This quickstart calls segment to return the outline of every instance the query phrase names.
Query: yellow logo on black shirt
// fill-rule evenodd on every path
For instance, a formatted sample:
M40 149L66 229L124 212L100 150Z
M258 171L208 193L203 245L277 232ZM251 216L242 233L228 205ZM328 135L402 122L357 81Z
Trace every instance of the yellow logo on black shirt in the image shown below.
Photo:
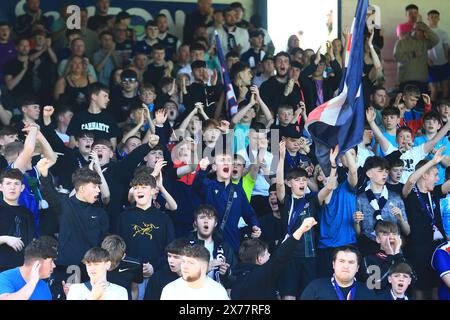
M135 232L133 235L134 238L137 234L140 234L142 236L148 236L152 241L153 235L151 234L153 230L158 229L160 228L158 227L153 224L149 224L143 223L144 227L139 226L137 225L133 225L133 229Z

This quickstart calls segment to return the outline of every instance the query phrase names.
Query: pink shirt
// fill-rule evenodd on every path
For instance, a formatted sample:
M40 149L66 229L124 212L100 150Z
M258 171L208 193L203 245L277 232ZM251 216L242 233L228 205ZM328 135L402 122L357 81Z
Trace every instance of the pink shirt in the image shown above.
M397 36L399 39L401 35L403 33L408 33L412 32L414 25L414 23L407 22L398 25L396 30Z

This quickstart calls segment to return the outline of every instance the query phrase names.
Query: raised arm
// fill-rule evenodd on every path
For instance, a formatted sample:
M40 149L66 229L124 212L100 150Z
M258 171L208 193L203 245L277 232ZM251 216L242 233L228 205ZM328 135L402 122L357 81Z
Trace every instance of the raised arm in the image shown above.
M260 95L260 94L259 90L257 86L251 86L250 90L251 92L255 97L256 102L260 105L262 112L263 110L264 115L268 122L269 122L274 119L273 118L272 114L269 109L268 107L262 99Z
M22 151L14 162L14 167L22 171L23 172L27 171L27 168L32 159L33 155L35 149L36 139L39 129L38 125L34 124L27 124L23 130L23 131L28 133L24 143L24 147Z
M11 111L4 109L4 108L1 102L1 98L0 101L0 120L3 125L9 125L12 117L12 115ZM0 99L1 97L1 89L0 91Z
M354 188L357 186L358 180L358 168L355 157L349 150L344 155L346 159L348 166L349 171L348 176L348 181L350 185Z
M163 176L161 170L157 176L155 176L157 184L157 186L162 195L166 201L166 203L165 208L170 211L174 211L177 210L177 204L175 200L165 188L163 184ZM165 160L164 162L165 162L164 166L168 164ZM158 162L155 167L158 166Z
M99 175L101 180L100 189L102 201L105 206L109 204L110 200L110 192L108 184L103 174L98 156L96 152L95 151L91 151L90 156L91 161L89 165L89 168L93 171L94 171Z
M371 107L366 110L366 117L369 124L372 130L384 153L386 153L388 150L392 145L382 133L378 126L377 126L375 122L376 116L375 110Z
M446 149L443 147L437 151L434 156L432 160L428 161L426 164L409 176L409 177L402 190L403 199L404 198L406 198L422 175L426 173L429 169L438 164L443 158L442 152Z
M17 292L4 294L0 295L0 300L27 300L30 298L34 291L40 279L39 274L39 272L41 265L39 261L35 261L32 267L29 281L19 290Z
M145 109L141 109L143 110L140 110L140 117L139 121L136 126L133 127L130 131L123 135L123 136L119 144L118 145L118 150L121 152L125 145L126 141L130 138L134 136L140 136L139 132L141 128L144 124L144 115ZM143 143L145 143L144 140Z
M337 175L336 177L337 170L336 157L338 156L339 152L339 146L337 145L334 149L330 149L330 153L329 160L330 158L331 168L332 168L326 184L320 191L318 194L319 205L323 205L329 203L332 193L336 185L337 181Z
M430 140L423 145L424 151L427 154L431 152L440 140L442 140L447 134L450 129L450 117L448 117L447 120L447 122L443 128Z
M284 201L285 195L285 191L284 170L284 165L286 152L286 148L285 141L281 141L279 144L280 154L276 175L276 192L278 200L283 203Z
M198 113L198 109L196 106L186 117L183 121L178 129L184 133L186 130L189 124L189 123L195 114L196 115Z
M252 108L255 104L256 102L254 93L253 95L252 93L251 98L249 104L243 108L237 113L234 115L231 121L233 127L237 125L244 116L250 108Z

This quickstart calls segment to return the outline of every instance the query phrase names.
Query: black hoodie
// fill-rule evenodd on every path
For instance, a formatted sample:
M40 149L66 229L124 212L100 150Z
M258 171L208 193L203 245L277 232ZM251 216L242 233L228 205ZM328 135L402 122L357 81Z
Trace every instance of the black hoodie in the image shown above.
M43 196L47 201L52 209L50 212L58 213L59 227L58 250L58 255L57 264L63 266L78 265L87 251L93 247L100 246L101 242L108 233L109 223L107 213L101 208L85 202L80 201L76 196L69 197L58 193L54 188L50 174L49 176L40 178Z
M237 277L231 291L231 300L276 300L276 294L275 292L278 279L296 247L299 241L292 237L290 237L279 246L275 254L263 265L259 265L252 263L239 263L233 271L232 269L232 276Z
M166 257L165 254L165 248L174 238L174 230L172 222L170 218L159 210L152 207L146 210L135 207L126 208L119 216L118 233L126 242L127 252L132 256L138 258L144 263L150 263L156 269L161 266Z

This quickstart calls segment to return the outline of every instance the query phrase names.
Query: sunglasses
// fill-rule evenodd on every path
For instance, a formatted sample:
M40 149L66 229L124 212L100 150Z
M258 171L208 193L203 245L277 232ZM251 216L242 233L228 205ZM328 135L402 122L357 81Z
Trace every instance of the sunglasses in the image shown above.
M121 82L124 83L134 83L138 80L135 78L123 78Z

